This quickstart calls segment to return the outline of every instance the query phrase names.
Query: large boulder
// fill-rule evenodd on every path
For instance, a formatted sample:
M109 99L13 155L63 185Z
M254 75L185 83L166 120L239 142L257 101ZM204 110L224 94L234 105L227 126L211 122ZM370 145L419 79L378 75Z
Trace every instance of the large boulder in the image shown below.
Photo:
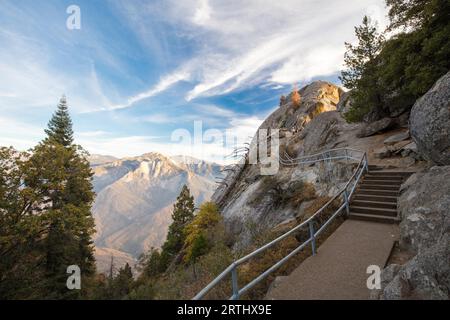
M411 135L416 143L420 154L426 159L431 161L439 165L450 165L450 72L438 80L431 90L427 92L424 96L417 100L412 109L410 119L410 129Z
M396 120L391 118L386 117L377 121L368 124L364 124L361 128L359 132L357 133L357 137L361 138L371 136L381 132L390 128L396 125Z
M335 146L340 131L345 122L337 111L331 111L320 114L305 126L304 130L300 133L299 137L303 142L303 146L301 154L304 155L312 154L318 151L318 150L331 149Z
M431 246L437 242L443 235L450 232L450 166L446 166L440 167L436 166L425 172L417 173L411 176L402 186L402 193L398 202L398 208L402 221L400 225L402 245L418 252Z
M388 299L449 299L450 291L450 165L442 167L434 167L426 172L413 174L402 186L402 193L399 199L398 207L402 221L400 225L400 245L402 249L412 252L416 255L409 261L403 265L391 265L382 272L382 283L381 298Z
M406 140L410 138L410 136L409 131L405 131L398 133L391 136L384 140L384 144L387 145L394 145L398 143Z

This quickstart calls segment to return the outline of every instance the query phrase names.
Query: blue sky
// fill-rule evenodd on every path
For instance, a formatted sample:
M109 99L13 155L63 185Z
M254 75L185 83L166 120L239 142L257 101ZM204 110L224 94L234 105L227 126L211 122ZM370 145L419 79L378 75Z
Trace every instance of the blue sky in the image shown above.
M193 133L195 121L201 121L202 130L214 129L217 136L229 132L244 140L254 132L265 117L276 108L280 95L289 92L294 84L301 86L318 78L338 83L337 75L342 66L345 41L353 41L353 26L359 24L364 14L369 14L383 26L385 22L385 9L383 0L340 0L328 1L314 0L254 1L174 0L155 1L81 0L64 1L2 0L0 4L0 145L11 145L19 149L27 149L44 137L43 131L62 93L67 95L76 134L76 141L92 153L108 154L120 157L137 155L155 150L167 154L188 154L220 162L230 150L219 137L209 143L205 142L201 154L187 143L174 143L172 135L175 129L183 129ZM81 9L81 30L68 30L66 8L75 4Z

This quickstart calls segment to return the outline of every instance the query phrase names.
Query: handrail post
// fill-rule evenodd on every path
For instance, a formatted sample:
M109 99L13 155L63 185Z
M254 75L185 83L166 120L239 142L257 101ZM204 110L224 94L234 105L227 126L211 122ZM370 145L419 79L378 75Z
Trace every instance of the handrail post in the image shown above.
M236 264L231 271L232 283L232 292L233 290L232 300L238 300L239 298L239 293L238 280L237 269Z
M348 163L349 162L348 149L345 149L345 153L346 163Z
M349 216L350 212L349 205L349 201L348 192L346 188L343 193L344 194L344 198L346 211L347 216Z
M369 174L368 161L367 154L365 151L364 156L364 168L367 174L368 172Z
M313 224L313 220L312 219L309 223L309 227L310 237L311 241L312 255L315 255L316 253L316 242L314 228Z

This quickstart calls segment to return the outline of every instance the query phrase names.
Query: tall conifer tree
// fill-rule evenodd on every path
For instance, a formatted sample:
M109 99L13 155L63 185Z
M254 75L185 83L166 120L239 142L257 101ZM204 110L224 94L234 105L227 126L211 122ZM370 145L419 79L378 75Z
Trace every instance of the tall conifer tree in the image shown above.
M346 116L350 121L361 120L362 116L371 110L375 111L375 117L379 117L383 116L383 112L380 89L377 82L377 56L381 50L384 42L384 36L378 33L376 25L372 22L368 16L364 16L362 25L355 27L355 34L358 40L358 44L345 43L347 50L344 57L345 64L347 69L342 71L340 79L345 87L352 90L351 95L353 102L353 108L351 113Z
M73 144L73 136L72 121L68 111L67 100L65 96L62 96L56 110L48 124L48 128L45 131L49 139L56 141L55 142L67 147Z
M44 245L46 286L45 293L46 298L62 299L79 298L84 293L82 280L82 292L74 290L70 291L66 288L67 272L67 267L71 265L77 265L81 268L82 279L87 279L95 274L95 262L93 254L93 244L91 238L94 232L94 222L91 213L91 208L94 198L94 193L92 189L92 173L88 162L86 158L87 154L82 148L73 143L73 135L72 122L68 110L66 98L62 97L55 113L50 121L46 131L47 137L35 147L29 162L29 172L26 183L35 189L39 189L46 197L45 208L50 214L47 237Z
M162 257L163 263L166 267L178 252L179 253L183 246L185 239L185 227L193 220L195 207L194 206L194 198L190 195L190 191L188 187L184 185L180 194L177 198L172 215L173 222L170 226L166 240L162 247Z

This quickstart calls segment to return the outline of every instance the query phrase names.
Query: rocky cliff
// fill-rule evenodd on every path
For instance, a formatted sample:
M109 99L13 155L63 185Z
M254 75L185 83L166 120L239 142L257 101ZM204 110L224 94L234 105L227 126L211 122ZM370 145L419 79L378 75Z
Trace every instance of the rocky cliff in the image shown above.
M438 81L429 92L416 102L411 112L410 125L411 134L417 146L416 150L422 158L427 159L428 166L411 176L402 186L402 192L397 206L402 220L400 224L400 241L399 248L400 252L408 253L409 259L400 263L393 262L382 272L382 289L374 296L383 299L450 299L450 175L449 156L450 136L449 132L450 124L450 71Z
M324 163L311 166L301 166L293 167L281 165L277 174L270 176L261 175L260 165L250 165L243 162L228 173L224 183L212 196L219 204L230 231L239 237L238 243L244 245L249 243L253 234L301 218L307 209L335 194L346 182L352 173L354 164L342 162L335 162L331 165ZM413 142L405 130L398 126L382 127L373 127L372 134L361 137L360 132L368 128L366 124L348 124L337 109L345 92L333 84L318 80L299 90L301 101L299 106L294 105L288 96L285 103L268 117L259 129L280 129L280 157L296 157L336 148L349 147L365 151L369 154L371 164L383 163L391 166L404 167L416 165L416 159L412 157L413 153L404 152L404 147ZM393 152L383 158L376 154L377 149L388 148ZM404 137L394 137L402 134Z
M382 289L374 296L386 299L448 299L450 290L450 175L450 166L434 166L448 164L448 148L450 141L448 130L450 125L449 74L446 74L426 95L416 102L410 118L386 118L372 123L348 124L342 116L349 107L348 95L335 85L320 81L312 83L299 91L302 98L300 106L294 105L288 96L280 107L261 124L261 129L280 129L280 156L297 157L335 148L346 147L367 151L370 164L417 172L403 186L398 208L402 221L400 225L401 234L399 249L402 255L408 257L400 263L391 263L382 273ZM337 162L330 166L324 164L290 167L281 165L278 173L272 176L260 175L260 165L251 165L243 161L227 174L224 185L217 189L213 197L219 204L229 230L237 236L239 247L251 243L253 235L302 218L309 208L332 196L347 180L353 169L352 164Z

